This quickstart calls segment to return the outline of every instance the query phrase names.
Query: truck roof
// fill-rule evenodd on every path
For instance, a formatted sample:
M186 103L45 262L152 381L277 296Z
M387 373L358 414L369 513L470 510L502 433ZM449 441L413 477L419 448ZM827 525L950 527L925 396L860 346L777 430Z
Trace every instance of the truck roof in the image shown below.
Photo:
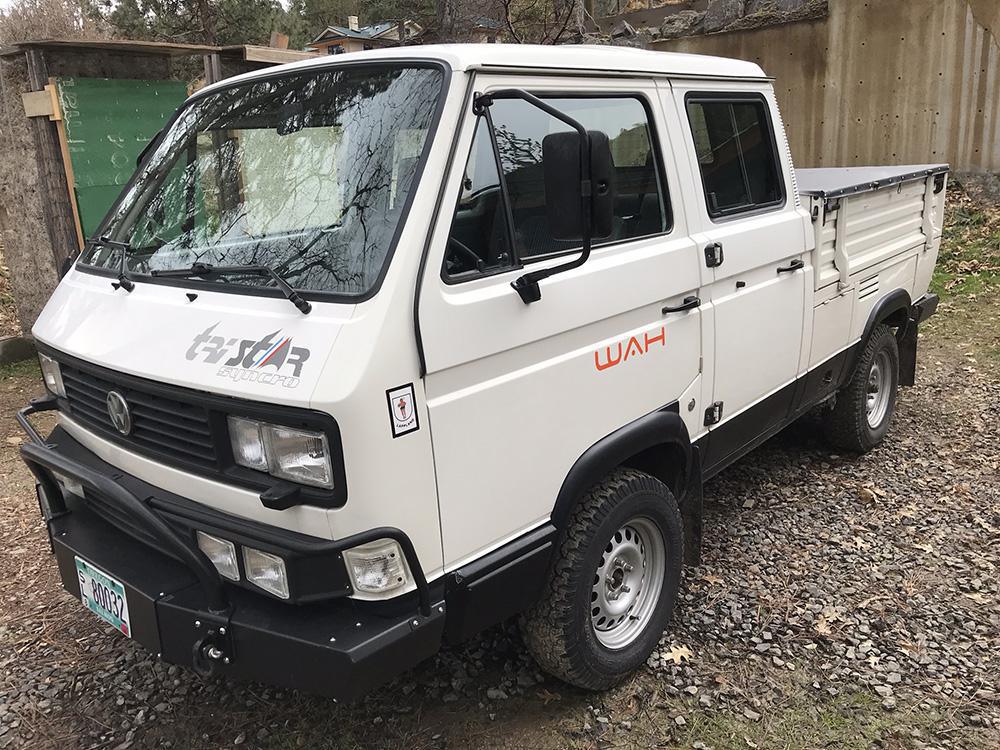
M756 79L761 80L768 78L756 63L729 58L601 45L442 44L438 45L417 45L380 49L319 57L240 75L211 85L204 90L274 74L278 71L328 67L347 62L376 61L396 59L438 61L457 71L489 70L580 71L620 74L640 73L679 77Z

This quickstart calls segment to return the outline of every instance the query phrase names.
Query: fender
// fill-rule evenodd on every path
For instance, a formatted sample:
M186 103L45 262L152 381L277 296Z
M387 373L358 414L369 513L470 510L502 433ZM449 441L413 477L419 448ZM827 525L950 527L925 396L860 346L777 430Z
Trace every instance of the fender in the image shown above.
M876 325L885 322L897 327L897 340L902 342L906 335L909 324L911 301L909 293L903 289L896 289L880 298L871 310L860 340L854 347L849 361L843 371L840 385L844 385L853 375L858 359L863 351Z
M646 415L609 434L586 450L573 465L560 488L551 517L553 525L562 532L566 529L573 508L586 491L616 468L624 465L639 469L655 476L669 486L677 499L684 519L687 557L688 563L696 563L700 545L701 513L701 476L699 455L692 446L686 425L680 417L678 404L675 402L657 411Z

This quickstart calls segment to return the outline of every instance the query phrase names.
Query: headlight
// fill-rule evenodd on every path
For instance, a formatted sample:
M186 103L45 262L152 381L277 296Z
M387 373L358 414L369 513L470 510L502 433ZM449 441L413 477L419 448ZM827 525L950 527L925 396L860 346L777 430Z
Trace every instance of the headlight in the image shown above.
M402 552L397 542L390 540L381 540L344 551L344 557L354 588L360 591L378 593L391 590L405 585L407 581L407 572Z
M59 364L51 358L43 354L39 354L38 359L45 386L49 392L58 397L66 397L65 387L63 381Z
M266 591L284 599L289 598L289 591L287 575L284 560L278 556L248 547L243 547L244 569L247 580Z
M327 438L324 433L280 426L243 418L230 416L228 420L230 436L234 459L238 465L266 472L275 477L314 486L333 488L332 466Z
M201 531L197 531L196 536L199 549L206 555L216 568L220 575L230 580L236 581L240 579L235 545L230 541L213 536Z

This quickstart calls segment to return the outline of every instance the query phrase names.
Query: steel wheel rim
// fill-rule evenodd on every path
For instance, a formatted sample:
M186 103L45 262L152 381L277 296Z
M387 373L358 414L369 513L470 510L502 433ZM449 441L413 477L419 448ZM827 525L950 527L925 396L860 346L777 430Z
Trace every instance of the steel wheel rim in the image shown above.
M653 521L644 517L635 517L626 522L611 538L602 552L593 581L590 603L591 623L597 640L608 649L616 650L627 647L643 632L656 611L665 575L666 551L662 533Z
M876 430L884 420L888 410L891 392L891 362L887 352L882 351L877 354L872 364L869 374L866 391L866 414L869 427Z

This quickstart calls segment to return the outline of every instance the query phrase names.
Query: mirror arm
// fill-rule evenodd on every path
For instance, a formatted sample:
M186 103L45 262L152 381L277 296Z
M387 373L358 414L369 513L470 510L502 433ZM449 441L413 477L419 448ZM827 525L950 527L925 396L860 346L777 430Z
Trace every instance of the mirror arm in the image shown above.
M580 267L589 259L592 243L591 186L591 143L590 134L580 122L528 92L520 89L512 88L499 90L485 94L477 94L473 100L473 113L478 116L485 114L486 110L498 99L521 99L564 123L578 132L580 136L581 188L582 215L584 219L581 254L573 260L559 265L526 273L511 282L511 286L526 305L541 299L540 281L554 275Z

